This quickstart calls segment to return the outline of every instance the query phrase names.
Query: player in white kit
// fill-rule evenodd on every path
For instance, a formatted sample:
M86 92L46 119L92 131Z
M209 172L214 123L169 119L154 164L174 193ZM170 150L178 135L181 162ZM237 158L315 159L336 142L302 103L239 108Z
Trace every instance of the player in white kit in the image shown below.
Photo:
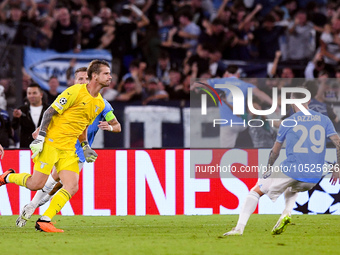
M291 212L294 206L298 193L311 189L321 180L325 167L326 138L329 137L336 146L337 154L337 163L333 165L331 170L332 174L330 181L334 186L340 178L339 170L340 154L340 139L330 119L326 116L312 110L308 110L311 115L305 115L296 105L292 105L295 113L286 120L287 126L281 125L277 137L277 139L270 153L267 169L273 170L265 173L255 186L249 192L241 210L237 224L232 230L224 234L225 236L234 235L242 235L245 227L250 216L255 210L260 197L265 194L274 202L283 192L285 199L285 208L281 216L271 232L273 234L281 234L286 228L291 221ZM283 143L286 139L286 153L287 159L282 162L279 168L273 168L274 163L278 157ZM305 95L301 93L294 93L292 98L303 98ZM308 109L308 103L302 105ZM287 123L292 122L292 124Z

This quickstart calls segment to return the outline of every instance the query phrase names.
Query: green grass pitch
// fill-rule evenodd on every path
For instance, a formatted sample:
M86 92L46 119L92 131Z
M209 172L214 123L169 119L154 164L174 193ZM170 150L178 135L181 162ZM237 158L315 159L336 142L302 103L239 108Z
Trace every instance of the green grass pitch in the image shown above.
M340 254L340 215L293 215L291 224L283 234L276 236L270 234L272 228L280 215L252 215L246 228L243 236L236 236L222 237L223 233L232 228L237 221L238 215L185 216L130 216L120 217L58 216L54 218L57 227L64 229L65 233L44 233L35 231L34 222L39 217L35 214L25 227L19 228L15 226L16 216L0 216L0 240L1 254L7 255L18 254L34 254L41 255L64 254L89 254L93 255L110 254L253 254L319 254Z

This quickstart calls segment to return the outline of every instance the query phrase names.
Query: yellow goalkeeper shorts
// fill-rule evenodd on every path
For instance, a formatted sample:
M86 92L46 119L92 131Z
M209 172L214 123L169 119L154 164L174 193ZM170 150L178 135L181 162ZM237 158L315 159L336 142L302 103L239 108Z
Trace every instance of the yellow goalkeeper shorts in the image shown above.
M33 159L34 165L34 170L49 175L54 165L58 173L63 170L66 170L78 173L79 175L79 168L78 163L79 159L75 151L67 151L58 149L52 146L47 143L44 143L43 150Z

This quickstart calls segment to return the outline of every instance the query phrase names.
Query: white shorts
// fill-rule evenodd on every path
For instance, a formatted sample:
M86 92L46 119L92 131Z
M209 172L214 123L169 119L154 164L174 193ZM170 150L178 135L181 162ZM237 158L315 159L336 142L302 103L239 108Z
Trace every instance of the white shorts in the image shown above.
M313 188L316 184L317 183L312 183L302 182L294 179L288 176L281 172L275 172L274 170L268 178L261 178L258 180L258 184L262 193L266 194L274 203L278 197L287 189L292 192L301 192L309 190Z

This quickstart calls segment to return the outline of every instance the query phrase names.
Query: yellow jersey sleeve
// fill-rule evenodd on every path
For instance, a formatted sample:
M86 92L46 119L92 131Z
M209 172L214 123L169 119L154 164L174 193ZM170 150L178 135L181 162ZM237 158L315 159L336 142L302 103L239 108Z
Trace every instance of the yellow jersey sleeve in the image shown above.
M52 104L51 106L60 114L61 114L74 104L75 101L78 95L80 89L82 85L80 84L76 84L78 85L73 85L72 87L68 88L60 94Z
M56 148L64 150L75 150L75 145L79 136L87 126L91 124L98 115L104 110L105 104L101 95L100 94L96 97L92 97L89 93L86 87L86 84L76 84L61 93L51 106L59 113L53 116L50 124L47 130L45 141Z

